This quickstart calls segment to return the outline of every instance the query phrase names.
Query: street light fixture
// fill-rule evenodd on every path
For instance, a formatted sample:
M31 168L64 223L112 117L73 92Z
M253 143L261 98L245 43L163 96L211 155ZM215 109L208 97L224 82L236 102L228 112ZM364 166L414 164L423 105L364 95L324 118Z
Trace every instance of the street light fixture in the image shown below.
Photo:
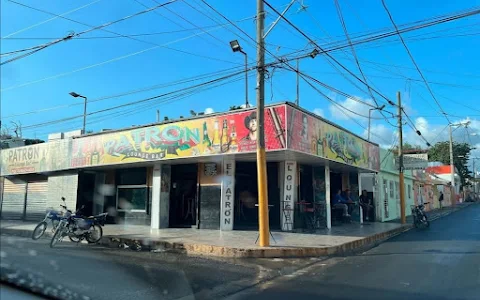
M383 105L382 106L369 109L368 122L368 141L370 141L370 137L371 121L371 112L375 110L381 111L385 108L385 104Z
M230 41L230 45L233 52L239 52L243 54L245 59L245 106L246 108L250 107L248 99L248 56L246 52L244 52L237 39L236 40Z
M77 98L79 97L84 99L84 105L83 122L83 134L87 133L86 132L86 122L87 104L87 97L81 95L75 92L70 92L69 94L73 97Z

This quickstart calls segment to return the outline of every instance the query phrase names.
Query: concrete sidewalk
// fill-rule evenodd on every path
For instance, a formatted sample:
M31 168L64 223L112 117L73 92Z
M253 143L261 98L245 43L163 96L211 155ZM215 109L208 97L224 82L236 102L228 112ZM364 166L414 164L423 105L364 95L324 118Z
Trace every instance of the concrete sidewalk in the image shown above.
M104 237L101 242L104 245L112 247L123 247L127 245L136 249L159 251L171 251L195 255L209 255L213 256L245 258L250 257L309 257L346 254L383 241L412 228L411 224L402 225L398 223L368 223L364 224L352 223L334 227L330 230L324 229L309 233L272 232L271 247L262 248L255 244L258 235L257 231L230 231L183 229L164 229L154 230L147 226L125 225L117 224L104 226ZM30 236L36 224L30 223L1 221L1 233ZM438 219L470 204L459 204L454 209L446 208L428 213L431 220Z

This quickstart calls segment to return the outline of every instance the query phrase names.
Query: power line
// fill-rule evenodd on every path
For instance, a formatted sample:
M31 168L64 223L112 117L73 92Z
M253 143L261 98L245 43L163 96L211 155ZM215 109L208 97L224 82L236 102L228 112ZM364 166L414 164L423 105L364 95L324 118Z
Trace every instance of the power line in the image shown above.
M60 40L55 41L42 46L39 48L31 52L11 59L0 63L1 66L8 63L30 55L35 53L48 47L63 41L91 32L95 30L99 30L112 25L132 18L149 12L173 3L179 0L170 0L170 1L160 4L156 6L124 17L110 22L105 23L101 25L93 27L89 29L76 34L72 34ZM29 7L29 6L16 2L12 0L8 0L11 2L22 6ZM66 18L62 16L61 18Z
M16 31L3 37L0 38L2 39L6 39L11 37L12 36L36 27L54 20L60 17L60 16L64 16L82 9L92 5L101 1L102 0L98 0L94 1L74 9L61 14L62 15L56 16L54 17L49 19L35 24L22 29ZM52 38L55 39L60 39L58 38ZM13 1L8 0L11 2Z
M370 89L379 95L387 101L390 105L395 106L395 103L394 103L389 99L379 92L371 87L368 83L364 81L351 71L342 64L336 59L329 54L330 53L325 52L324 48L320 46L300 29L284 16L280 14L277 10L266 1L264 0L263 2L286 22L291 26L303 36L311 43L317 47L317 49L320 49L321 53L325 53L328 57L343 69L349 73L349 74L368 87L370 86Z
M153 85L146 87L123 92L91 99L87 102L89 103L106 100L114 98L117 98L138 93L149 91L161 88L169 87L196 81L202 79L209 78L207 77L217 76L227 72L231 72L237 69L241 69L238 67L230 68L208 73L203 74L174 81L160 84ZM21 116L35 114L49 111L59 109L72 107L84 104L79 102L66 105L55 106L42 109L34 110L16 114L6 116L2 116L3 119L7 119Z
M445 116L445 117L450 125L452 123L451 122L446 113L441 106L439 102L435 96L430 86L419 67L416 62L414 58L406 44L401 34L399 33L398 28L395 22L394 21L392 16L386 5L385 0L382 0L382 4L385 10L388 15L391 22L397 32L397 34L401 41L412 62L420 75L422 78L426 86L432 97L438 106L440 110Z
M211 60L219 61L223 62L232 63L232 62L219 59L215 57L206 56L195 53L182 50L170 47L167 47L168 43L162 45L155 43L136 38L131 36L124 35L104 28L100 28L100 30L119 36L140 42L156 46L155 47L144 49L148 51L158 48L163 48L190 55ZM60 18L88 27L95 28L96 26L91 25L69 18L62 16L57 15L53 13L37 8L33 7L13 1L14 0L8 0L19 5L47 14L60 17ZM196 34L191 37L200 35L201 34ZM143 54L144 50L138 52ZM173 1L179 1L177 0L171 0L169 3ZM152 8L147 11L154 10Z
M85 114L88 116L104 112L134 105L147 102L163 97L168 96L173 94L190 90L207 85L214 83L237 76L244 73L243 69L242 71L237 72L214 79L198 84L178 90L172 91L155 96L131 102L129 102L119 105L99 110ZM65 121L72 120L78 118L83 117L84 114L80 115L69 117L58 120L54 120L32 125L22 126L25 129L54 124L60 123Z

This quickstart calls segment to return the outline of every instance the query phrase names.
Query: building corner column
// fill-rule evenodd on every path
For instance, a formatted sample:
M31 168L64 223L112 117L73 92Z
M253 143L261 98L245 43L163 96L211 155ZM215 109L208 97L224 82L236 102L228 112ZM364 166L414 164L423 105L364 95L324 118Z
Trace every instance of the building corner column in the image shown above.
M326 201L326 224L328 229L331 229L332 224L331 219L331 202L330 183L330 168L329 166L325 166L325 177Z
M281 227L282 231L292 231L294 228L294 211L296 200L295 202L296 190L297 166L297 161L285 161L284 176L283 192L283 196L281 202Z
M231 158L224 158L223 163L222 169L223 173L222 180L221 191L220 230L225 231L229 231L233 230L234 225L235 199L235 160Z
M160 164L156 164L153 169L152 188L151 223L151 228L154 229L169 228L169 211L170 189L170 165Z

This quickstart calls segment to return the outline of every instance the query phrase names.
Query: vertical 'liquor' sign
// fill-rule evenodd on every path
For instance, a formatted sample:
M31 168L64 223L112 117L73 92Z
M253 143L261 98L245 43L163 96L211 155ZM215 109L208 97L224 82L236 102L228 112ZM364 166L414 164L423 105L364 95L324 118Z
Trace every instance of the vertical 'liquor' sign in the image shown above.
M234 210L234 197L235 193L234 189L235 185L235 161L230 159L225 159L223 163L222 193L221 204L221 216L220 220L221 222L220 226L221 230L233 230Z
M296 168L297 166L295 161L285 161L285 171L284 190L282 204L282 214L281 218L282 222L282 231L289 231L293 230L294 216L294 206L295 188Z

